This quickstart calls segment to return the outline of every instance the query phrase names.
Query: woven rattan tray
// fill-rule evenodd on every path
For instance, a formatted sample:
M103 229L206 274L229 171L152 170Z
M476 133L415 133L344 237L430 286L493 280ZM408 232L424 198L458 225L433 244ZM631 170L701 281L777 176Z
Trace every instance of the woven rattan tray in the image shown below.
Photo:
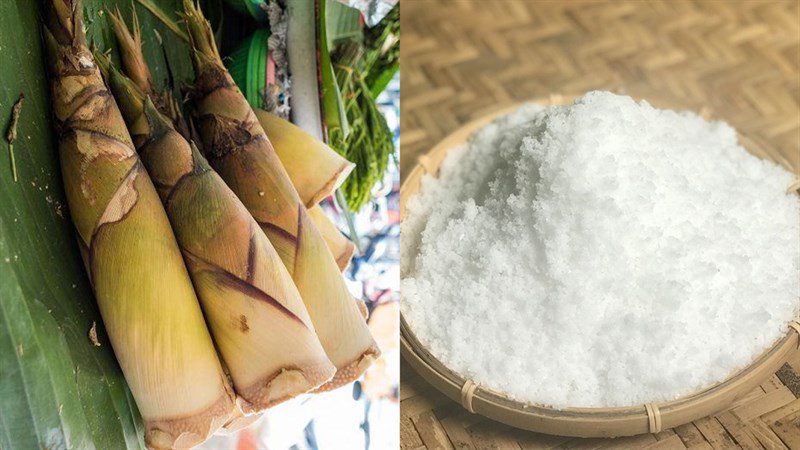
M550 434L579 437L615 437L657 432L674 427L723 411L737 399L745 395L768 378L794 355L800 345L800 323L795 321L788 333L747 367L720 383L690 395L668 402L628 407L602 408L569 408L560 410L538 405L526 404L509 399L501 393L476 385L444 365L421 344L401 314L401 351L405 361L433 386L452 399L460 403L468 410L514 427ZM502 110L473 121L455 131L422 156L401 187L401 221L405 216L406 202L419 191L422 176L435 175L448 151L466 142L473 133L496 118L512 111L515 107ZM563 103L564 99L556 97L538 103L546 104ZM790 189L798 191L800 184L796 183Z

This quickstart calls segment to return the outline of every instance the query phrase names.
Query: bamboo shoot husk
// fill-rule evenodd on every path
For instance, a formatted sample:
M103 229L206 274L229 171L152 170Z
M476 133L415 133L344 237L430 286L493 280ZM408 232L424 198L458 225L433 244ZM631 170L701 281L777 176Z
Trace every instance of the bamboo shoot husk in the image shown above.
M291 274L307 308L327 355L337 368L336 376L320 390L338 387L357 378L380 353L354 300L348 290L331 253L313 222L251 108L222 64L209 24L190 0L184 0L185 16L191 40L196 77L193 95L204 150L211 164L241 200L265 232Z
M159 93L154 86L150 69L142 53L142 41L138 18L134 9L132 13L133 19L132 32L128 29L118 9L113 12L109 12L108 17L118 44L123 70L126 75L143 93L151 98L158 110L172 121L175 129L185 137L191 140L191 134L187 124L181 112L180 106L170 90L174 86L169 86Z
M310 209L335 191L356 166L319 140L313 137L297 126L271 113L258 109L254 109L257 119L266 134L305 206Z
M334 376L335 368L328 359L317 337L309 315L289 273L264 233L244 206L194 146L175 130L170 119L160 113L131 80L109 66L108 77L143 162L156 185L185 259L214 339L242 403L242 411L246 414L259 411L320 386Z
M128 29L118 9L113 13L108 14L119 48L120 57L123 69L126 74L144 94L152 96L154 94L152 77L149 68L141 52L142 44L140 27L138 21L138 16L134 11L133 16L132 32Z
M297 126L271 113L258 109L254 109L257 118L273 146L293 185L309 211L312 219L317 226L329 248L333 253L338 266L343 271L348 265L355 251L355 245L344 236L317 205L324 198L332 194L352 171L355 166L329 147Z
M87 263L87 268L110 341L145 424L145 442L151 448L185 448L201 443L228 420L234 408L234 395L227 383L181 255L158 195L135 151L119 109L106 87L85 41L80 0L51 0L45 3L45 40L49 55L49 68L53 109L58 133L60 161L68 205Z
M355 166L329 147L293 124L275 115L259 109L254 109L292 183L306 206L310 209L324 198L332 194L343 182ZM185 136L189 136L186 125L168 90L159 95L154 88L151 73L141 50L141 35L138 25L137 14L133 14L134 20L132 32L125 24L119 12L108 14L119 45L124 72L142 92L151 97L159 110L172 120L179 132ZM355 248L354 244L336 229L335 225L323 214L312 214L312 219L319 227L341 270L345 269L352 258Z
M308 212L313 222L321 234L327 246L331 251L340 270L343 271L349 264L355 251L355 246L353 242L346 238L331 220L327 216L319 205L315 205L312 207L308 208Z

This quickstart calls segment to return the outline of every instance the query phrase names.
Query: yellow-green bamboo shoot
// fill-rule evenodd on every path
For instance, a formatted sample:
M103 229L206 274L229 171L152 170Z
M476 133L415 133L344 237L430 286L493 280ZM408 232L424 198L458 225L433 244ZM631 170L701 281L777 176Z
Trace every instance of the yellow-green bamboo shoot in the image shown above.
M337 368L336 376L320 389L335 388L360 376L377 356L379 352L356 303L349 292L333 256L313 222L249 104L236 86L220 59L209 24L190 0L184 0L185 16L193 49L193 60L196 75L193 96L203 148L211 164L241 200L265 232L291 274L311 317L321 342L329 358Z
M142 42L141 31L139 27L138 16L135 11L132 12L133 18L132 31L128 29L118 9L108 13L109 21L117 41L123 69L128 78L132 80L139 90L150 97L161 113L170 118L177 131L188 139L190 135L188 125L184 119L178 102L172 95L172 91L168 88L158 93L154 87L151 72L142 52Z
M234 395L227 383L180 252L157 193L135 151L119 109L105 86L91 53L85 43L80 0L51 0L45 3L45 40L49 55L51 94L58 138L63 181L71 215L86 257L87 267L102 317L114 351L145 423L145 441L151 448L185 448L201 443L228 420L234 408Z
M141 32L138 21L138 15L133 12L133 18L132 33L128 28L124 22L118 9L114 12L108 14L119 48L120 57L124 71L127 75L144 94L152 96L154 93L151 73L141 53L142 43Z
M355 251L355 246L353 242L346 238L331 220L327 216L319 205L315 205L312 207L308 208L309 215L322 236L327 246L331 251L340 270L344 270L348 265Z
M256 108L256 114L270 139L292 183L306 206L310 209L324 198L330 195L338 188L353 169L354 165L323 143L291 123L275 115ZM143 93L151 96L158 109L173 121L179 132L185 136L190 134L168 89L159 95L153 87L151 72L142 52L141 39L137 16L133 13L133 31L129 30L118 11L109 14L110 21L119 45L122 64L125 73ZM326 216L321 214L312 214L312 219L320 229L341 270L345 269L349 263L355 250L354 244L346 238Z
M254 109L257 118L273 147L301 199L309 210L312 219L317 226L341 270L346 268L354 253L355 245L344 236L317 205L324 198L332 194L339 187L355 166L329 147L297 126L271 113L258 109Z
M320 386L335 376L335 368L328 359L318 339L307 311L290 275L267 237L244 206L194 146L175 130L170 119L160 113L131 80L121 74L100 56L101 61L143 162L156 185L184 256L214 339L233 382L234 390L240 396L242 411L246 414L259 411Z
M271 113L258 109L254 109L256 116L304 204L309 209L334 192L352 171L355 165L344 158L332 149L297 126Z

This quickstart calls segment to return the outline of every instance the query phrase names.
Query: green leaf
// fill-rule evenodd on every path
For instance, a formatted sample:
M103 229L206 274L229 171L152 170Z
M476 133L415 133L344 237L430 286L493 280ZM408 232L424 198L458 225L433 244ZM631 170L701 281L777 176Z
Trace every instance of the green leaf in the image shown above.
M140 4L163 23L174 33L184 41L189 43L189 38L184 28L179 25L177 20L175 19L169 14L162 10L155 0L137 0L139 4Z
M27 0L2 0L0 4L0 52L4 63L0 68L0 122L4 137L13 104L21 91L25 94L14 145L19 181L13 182L6 140L0 140L0 446L3 450L22 449L129 449L144 448L141 419L110 347L83 267L66 204L60 176L56 139L52 130L51 112L39 21L41 4ZM151 63L154 79L159 85L167 78L166 66L152 29L157 29L165 40L168 57L178 80L191 80L191 63L186 45L164 25L142 8L138 8L145 44L145 55ZM130 21L131 0L84 0L88 32L101 48L110 48L113 42L103 8L119 7L126 19ZM179 11L180 0L153 0L165 12ZM97 324L100 347L95 347L87 337L93 323Z
M377 98L385 89L394 77L399 69L399 64L395 64L382 71L371 80L370 86L370 92L373 98Z
M349 126L340 89L333 71L327 37L327 12L329 8L328 4L336 3L336 1L329 2L325 0L319 0L319 16L317 17L318 29L319 68L320 72L323 121L330 137L334 135L344 138L349 134Z
M360 10L348 6L338 1L327 2L326 25L326 41L329 49L333 49L338 41L345 40L354 40L358 42L362 42L364 37L360 19L361 15Z
M172 6L170 1L158 0L136 0L139 4L160 21L173 33L187 43L189 42L189 38L178 16L175 12L183 9L165 11L160 4L166 4ZM204 13L212 25L216 39L219 43L221 36L222 23L223 17L221 0L205 0L202 5Z
M393 9L375 26L367 30L365 34L365 45L367 49L364 59L364 69L366 73L365 81L370 90L373 98L377 98L379 94L383 91L399 69L400 37L399 5L395 5Z

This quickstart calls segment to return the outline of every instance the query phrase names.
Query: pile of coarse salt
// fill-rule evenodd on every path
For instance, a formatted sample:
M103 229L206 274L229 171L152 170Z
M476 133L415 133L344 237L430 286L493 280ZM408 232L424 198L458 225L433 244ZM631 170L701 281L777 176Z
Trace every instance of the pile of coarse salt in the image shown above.
M605 92L590 92L570 106L542 107L530 104L478 131L464 148L452 150L444 162L438 179L425 177L419 194L410 199L403 227L402 305L404 316L418 338L445 365L481 385L506 394L515 400L557 407L613 407L671 400L721 381L747 365L788 331L787 323L796 316L800 291L800 200L786 191L794 176L777 165L752 156L738 144L734 129L722 122L709 122L691 113L655 109L647 103Z

